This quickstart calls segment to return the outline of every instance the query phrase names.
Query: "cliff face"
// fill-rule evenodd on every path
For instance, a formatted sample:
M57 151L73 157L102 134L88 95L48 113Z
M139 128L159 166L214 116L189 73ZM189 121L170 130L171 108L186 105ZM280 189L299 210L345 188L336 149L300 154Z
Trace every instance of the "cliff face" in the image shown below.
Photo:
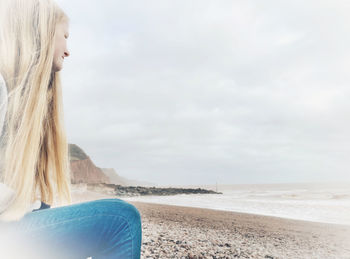
M128 186L157 186L157 184L135 180L128 179L117 174L113 168L100 168L94 165L94 164L86 153L78 146L74 144L69 144L70 167L71 171L71 183L74 184L84 183L91 184L97 184L101 183Z
M109 183L109 179L100 169L96 167L90 159L91 158L86 158L88 159L71 161L70 163L71 173L71 181L73 184L80 183Z
M71 177L71 181L73 184L82 183L110 183L108 176L106 176L100 168L96 167L89 157L85 154L83 150L74 144L69 144L70 161Z

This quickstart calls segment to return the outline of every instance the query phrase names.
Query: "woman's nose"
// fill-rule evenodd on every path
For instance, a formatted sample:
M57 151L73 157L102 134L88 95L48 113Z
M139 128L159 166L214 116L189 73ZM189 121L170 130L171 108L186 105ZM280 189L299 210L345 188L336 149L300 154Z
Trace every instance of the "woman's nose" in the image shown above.
M64 56L67 57L71 54L70 53L68 50L64 52Z

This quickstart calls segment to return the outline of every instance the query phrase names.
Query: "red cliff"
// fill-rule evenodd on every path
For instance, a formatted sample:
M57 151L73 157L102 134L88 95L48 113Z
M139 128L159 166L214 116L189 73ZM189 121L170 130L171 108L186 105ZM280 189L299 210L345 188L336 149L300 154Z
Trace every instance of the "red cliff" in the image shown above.
M110 183L109 177L105 175L103 171L100 168L96 167L89 157L85 153L81 148L74 144L69 144L70 161L71 177L71 181L73 184L82 183Z

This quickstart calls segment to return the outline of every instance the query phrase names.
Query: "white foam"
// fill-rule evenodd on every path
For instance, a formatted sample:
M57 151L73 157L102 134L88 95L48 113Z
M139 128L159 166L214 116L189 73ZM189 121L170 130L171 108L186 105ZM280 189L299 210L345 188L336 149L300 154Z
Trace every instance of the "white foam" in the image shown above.
M313 188L299 188L295 186L283 188L279 185L278 188L272 188L269 190L256 188L236 189L229 189L224 190L222 195L218 194L185 194L169 196L143 196L124 198L123 199L131 201L139 201L164 204L203 208L249 213L287 218L318 222L350 225L350 188L345 188L341 189L337 188L325 188L321 189Z

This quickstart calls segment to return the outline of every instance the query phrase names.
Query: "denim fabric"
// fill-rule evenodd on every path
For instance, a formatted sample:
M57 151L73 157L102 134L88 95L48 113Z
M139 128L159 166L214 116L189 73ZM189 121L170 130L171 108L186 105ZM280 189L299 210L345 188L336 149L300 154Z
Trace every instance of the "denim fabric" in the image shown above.
M50 205L45 203L41 201L41 205L40 208L32 210L32 212L39 210L46 209L52 207Z
M66 258L83 259L90 257L98 259L113 258L140 259L142 237L141 218L139 211L131 204L119 199L101 199L67 206L38 210L28 213L18 222L5 223L17 233L21 233L20 241L17 247L27 247L25 249L29 249L28 254L34 253L36 258Z

